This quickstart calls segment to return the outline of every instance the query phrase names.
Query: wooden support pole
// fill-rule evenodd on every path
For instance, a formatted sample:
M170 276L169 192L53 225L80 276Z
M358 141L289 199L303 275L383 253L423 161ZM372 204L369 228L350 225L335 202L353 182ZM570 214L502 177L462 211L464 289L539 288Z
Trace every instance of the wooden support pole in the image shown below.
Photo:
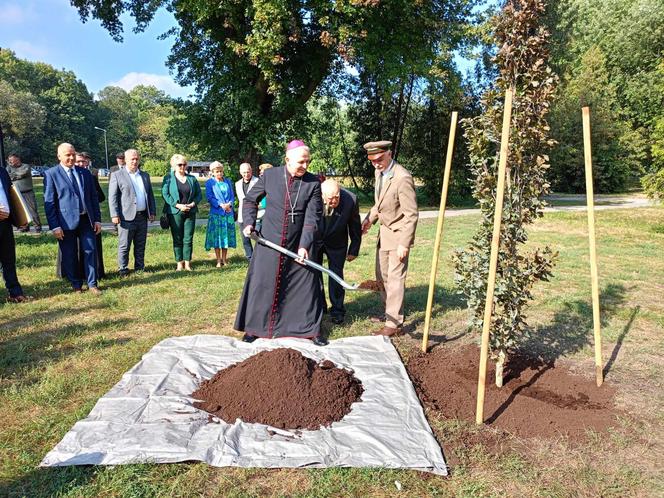
M432 263L425 319L422 347L422 351L426 352L427 348L434 294L435 294L435 283L437 274L439 258L439 252L441 244L449 182L458 116L458 114L455 110L452 114L444 172L438 219L435 239L432 259Z
M509 139L511 120L512 102L515 89L512 85L506 92L505 97L498 172L494 223L491 246L490 262L483 322L478 382L476 413L476 424L482 424L484 417L484 408L485 388L489 341L497 267L504 194L507 161L509 148Z
M601 331L599 293L598 271L596 251L594 211L594 197L592 167L591 133L590 122L590 111L589 107L582 107L582 113L584 146L585 174L587 197L588 225L592 296L595 356L596 383L598 387L602 385L603 381L603 369L601 339Z

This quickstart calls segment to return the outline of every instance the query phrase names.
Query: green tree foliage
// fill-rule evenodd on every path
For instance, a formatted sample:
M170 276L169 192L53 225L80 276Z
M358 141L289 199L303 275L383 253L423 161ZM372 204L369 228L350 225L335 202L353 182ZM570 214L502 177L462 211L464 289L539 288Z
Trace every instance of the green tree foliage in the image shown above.
M142 159L141 162L140 169L150 174L153 179L160 179L169 172L170 168L169 160L146 159Z
M17 91L6 81L0 80L0 119L5 139L5 145L7 153L19 153L26 163L34 162L34 151L39 149L39 144L44 135L43 131L46 113L43 108L29 92Z
M333 81L344 75L344 67L348 64L361 67L385 80L392 80L404 74L420 74L425 70L433 72L439 69L439 60L457 46L475 0L435 0L423 1L401 0L242 0L223 2L200 0L113 1L71 0L84 20L91 17L99 19L115 39L120 39L122 32L121 14L128 12L136 19L139 31L146 26L159 8L166 8L173 12L179 24L171 33L175 40L169 64L176 72L179 83L196 85L198 101L186 106L186 119L176 119L180 144L198 142L201 148L216 156L257 161L259 155L269 151L269 138L277 135L280 126L304 111L306 103L324 81Z
M588 105L591 109L591 122L593 157L593 175L595 192L612 192L623 191L627 186L630 178L641 172L644 146L640 137L629 124L621 119L619 111L615 86L610 80L606 67L605 58L599 47L593 46L584 54L575 72L567 75L566 80L559 86L550 119L553 135L559 144L551 151L551 160L550 181L554 189L560 191L585 192L584 146L582 133L581 108Z
M542 0L511 0L493 21L496 46L500 47L496 57L499 74L494 86L482 96L482 115L464 120L465 136L469 145L470 167L475 177L472 193L479 203L482 214L481 224L468 249L455 252L455 280L467 298L471 330L482 331L491 245L497 180L498 160L503 110L502 96L508 87L515 86L505 194L490 338L491 357L497 358L496 384L501 387L503 369L508 353L528 332L524 310L532 295L531 291L536 282L549 279L555 254L549 247L527 253L522 249L527 240L526 226L542 215L545 203L541 198L550 189L545 177L549 165L546 153L554 143L548 136L547 113L555 90L556 78L547 63L548 32L539 22L546 6Z
M136 111L137 135L136 148L141 151L142 157L158 160L162 162L169 160L175 150L168 138L168 131L171 120L175 117L176 110L173 100L162 91L154 87L139 85L132 89L129 94L133 107Z
M86 150L99 153L100 149L97 135L93 127L97 124L95 103L92 95L85 86L72 72L56 70L52 66L42 63L34 63L18 59L13 52L0 48L0 80L9 83L16 91L31 94L46 114L43 127L44 139L35 143L36 149L29 149L29 159L36 163L42 164L56 161L56 148L60 142L70 142L80 150Z
M135 147L138 137L138 110L135 105L128 92L121 88L112 86L108 86L99 91L98 96L99 115L104 128L107 132L107 137L109 154L113 157L118 152L123 152L131 147Z
M618 121L609 134L613 143L607 146L613 159L622 158L631 170L651 173L656 170L652 148L656 124L664 114L664 94L659 83L664 79L661 62L664 57L664 3L660 0L560 0L550 3L547 23L555 35L552 42L552 63L566 85L576 83L577 88L584 80L583 75L598 68L599 60L603 60L602 76L609 82L607 94L602 100L602 114L610 112ZM570 107L570 98L560 93L560 110L557 101L554 106L555 121L552 125L553 135L562 139L569 131L569 123L578 118L579 110ZM599 191L608 192L617 189L626 173L622 170L613 180L599 186ZM600 85L586 81L587 87L578 89L586 93L594 93L597 97L604 89ZM559 166L570 167L557 161L552 162L552 169L563 179L563 172L558 171ZM567 188L557 181L557 189L575 190L579 187L572 184ZM577 163L583 152L576 149L573 161ZM589 63L591 68L580 67ZM562 155L571 153L568 148ZM594 159L601 159L598 153Z

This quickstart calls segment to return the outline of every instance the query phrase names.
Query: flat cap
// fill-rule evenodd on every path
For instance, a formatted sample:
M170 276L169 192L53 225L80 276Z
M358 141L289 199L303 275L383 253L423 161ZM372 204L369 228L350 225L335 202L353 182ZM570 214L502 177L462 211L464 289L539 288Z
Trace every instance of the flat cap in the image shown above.
M378 141L365 143L363 146L367 153L367 155L376 155L381 154L391 149L392 145L391 141L384 140L382 141Z

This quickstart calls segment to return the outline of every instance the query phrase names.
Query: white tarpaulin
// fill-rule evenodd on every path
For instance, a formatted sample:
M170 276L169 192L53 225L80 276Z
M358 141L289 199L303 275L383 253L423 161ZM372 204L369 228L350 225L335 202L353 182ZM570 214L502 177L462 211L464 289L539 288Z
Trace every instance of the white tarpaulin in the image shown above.
M155 346L98 402L87 417L77 423L42 461L41 466L56 466L92 464L167 463L187 461L202 461L214 466L261 467L364 467L411 468L446 475L447 469L442 453L425 418L422 408L398 354L390 341L382 337L354 337L331 341L328 347L316 347L309 340L295 339L257 340L251 345L226 336L198 335L166 339ZM189 396L205 379L211 378L218 371L262 351L281 347L292 348L317 361L329 359L339 366L352 370L365 387L361 399L342 420L319 430L288 431L240 421L229 424L193 406L194 399Z

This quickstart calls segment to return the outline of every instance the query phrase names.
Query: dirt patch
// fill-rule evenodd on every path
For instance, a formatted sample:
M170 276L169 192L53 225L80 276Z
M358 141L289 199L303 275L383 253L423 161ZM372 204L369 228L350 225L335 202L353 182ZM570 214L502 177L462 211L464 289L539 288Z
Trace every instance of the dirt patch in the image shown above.
M366 280L359 284L360 289L382 292L384 288L384 286L382 282L373 280Z
M262 352L218 372L210 379L204 382L191 396L199 401L193 405L229 423L234 423L238 418L245 422L266 424L277 428L315 430L340 420L349 412L353 403L360 400L363 390L361 382L349 371L338 367L331 361L325 360L318 364L313 360L290 348L281 348Z
M485 397L485 423L492 427L507 431L520 437L545 437L565 435L572 437L581 437L589 430L602 431L615 424L616 415L620 413L614 406L615 388L605 383L601 388L597 388L593 379L574 375L567 367L526 357L511 357L507 366L503 388L497 388L494 383L495 365L490 361L487 370L487 387ZM421 400L438 413L447 418L474 421L475 415L479 350L474 344L455 348L438 347L428 354L421 353L410 358L407 367Z

